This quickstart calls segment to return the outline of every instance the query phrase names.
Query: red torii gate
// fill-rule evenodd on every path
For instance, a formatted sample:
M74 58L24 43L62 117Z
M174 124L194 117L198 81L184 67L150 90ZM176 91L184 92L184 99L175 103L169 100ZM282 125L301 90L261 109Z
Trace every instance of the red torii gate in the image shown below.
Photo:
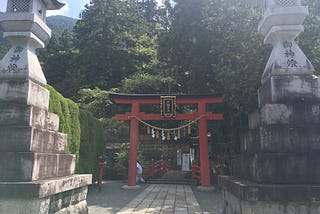
M215 103L221 103L225 100L220 96L216 94L204 94L188 95L182 94L172 95L136 94L123 94L113 93L109 92L109 98L113 99L118 104L131 104L131 112L127 112L124 114L118 114L115 116L116 120L130 120L130 146L129 157L128 180L128 187L136 187L136 167L138 151L139 123L138 118L145 121L160 120L195 120L200 118L198 123L200 152L200 179L202 187L210 187L210 170L208 152L207 120L223 120L223 114L218 113L218 114L206 111L206 104ZM198 110L199 111L187 114L177 114L173 117L168 118L164 117L160 114L147 114L143 112L140 112L140 105L153 104L160 104L161 97L165 96L174 96L176 99L176 104L197 104Z

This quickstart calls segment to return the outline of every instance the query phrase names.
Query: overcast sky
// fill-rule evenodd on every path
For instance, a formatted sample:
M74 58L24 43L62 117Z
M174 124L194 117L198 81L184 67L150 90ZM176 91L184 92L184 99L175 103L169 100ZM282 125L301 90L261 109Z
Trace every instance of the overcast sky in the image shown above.
M90 0L58 0L66 4L61 10L57 11L48 11L48 15L63 15L75 18L78 18L79 16L80 11L84 9L84 5L90 2ZM4 12L6 10L6 6L7 0L0 0L0 11ZM161 0L157 0L158 3L160 3L163 1Z

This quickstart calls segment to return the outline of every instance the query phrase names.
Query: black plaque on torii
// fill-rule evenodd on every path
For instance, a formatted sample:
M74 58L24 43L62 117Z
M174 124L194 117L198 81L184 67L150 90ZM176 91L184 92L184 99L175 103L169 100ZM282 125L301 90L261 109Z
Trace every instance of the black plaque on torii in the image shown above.
M176 117L176 96L161 96L160 99L161 112L161 116L165 118L171 118Z

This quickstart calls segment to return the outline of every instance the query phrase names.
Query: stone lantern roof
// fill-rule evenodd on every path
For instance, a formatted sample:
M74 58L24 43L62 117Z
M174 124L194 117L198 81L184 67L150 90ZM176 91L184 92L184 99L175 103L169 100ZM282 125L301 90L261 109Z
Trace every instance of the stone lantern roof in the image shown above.
M44 0L44 2L47 6L47 10L56 10L62 8L65 4L60 2L56 0Z

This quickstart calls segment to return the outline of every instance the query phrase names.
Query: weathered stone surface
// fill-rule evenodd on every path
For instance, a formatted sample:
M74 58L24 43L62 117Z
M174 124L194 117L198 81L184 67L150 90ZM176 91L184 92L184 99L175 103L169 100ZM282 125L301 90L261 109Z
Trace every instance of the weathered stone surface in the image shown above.
M249 180L259 183L274 184L320 184L320 165L318 164L320 161L320 157L318 153L266 153L250 155L248 154L241 154L241 165L242 177Z
M222 214L280 214L316 214L320 213L320 202L291 203L270 202L258 201L253 202L251 201L247 201L241 200L230 193L224 190L223 194L225 202Z
M30 80L16 80L0 80L0 105L7 105L11 103L15 103L17 105L31 105L37 107L41 109L48 110L49 102L49 91L43 87L35 83Z
M249 118L249 129L255 129L260 126L275 125L275 124L280 125L308 126L320 125L320 104L307 104L309 105L303 104L288 105L284 104L267 104L265 105L255 112L249 115L248 120Z
M86 187L83 187L60 193L55 195L51 197L50 209L49 213L68 213L69 211L73 211L70 213L77 213L82 212L87 209L86 208L86 198L88 190L88 188ZM81 206L81 210L78 203L82 203L80 202L84 202L85 207ZM74 206L73 207L73 208L70 207Z
M69 213L74 213L81 214L79 213L87 214L88 212L86 200L87 191L87 186L79 187L71 190L60 192L56 194L49 196L41 198L23 198L19 197L11 198L13 197L5 198L1 198L0 213L35 214L33 213L49 214L58 213L62 214Z
M0 182L0 200L3 198L41 198L46 197L60 193L68 191L89 185L92 183L92 175L86 174L80 175L74 175L43 180L40 180L28 182ZM80 199L76 200L79 200L84 196L79 195Z
M58 115L49 112L42 109L31 106L22 106L12 105L6 104L5 106L1 106L0 111L0 127L1 125L12 126L16 125L23 126L27 126L39 129L45 129L53 131L58 131L59 129L59 119Z
M306 124L299 124L299 126L293 125L292 126L286 125L276 125L262 126L253 130L250 130L246 133L244 135L241 141L241 151L247 153L253 153L270 152L277 153L288 152L299 153L312 151L315 152L317 151L320 152L320 144L319 125L315 126L315 125L304 123Z
M284 104L309 103L320 103L320 95L319 78L312 75L289 75L287 76L273 76L268 79L261 87L259 91L259 106L261 107L267 104L273 103Z
M12 200L14 199L9 199L3 198L5 199L1 199L0 213L4 213L31 214L46 214L49 212L50 198L32 199L19 199L19 198Z
M260 184L243 179L229 176L219 176L219 184L223 189L225 191L229 192L241 200L248 201L261 201L270 202L291 203L295 203L316 202L320 203L320 185L311 185L303 184L299 185L295 184L293 185L289 185Z
M34 152L57 153L62 153L62 154L66 153L67 135L62 133L58 132L49 131L41 129L36 129L28 127L14 127L10 126L8 127L4 126L0 126L0 151L15 152L30 152L30 151Z
M73 213L82 214L88 214L88 210L87 203L86 201L82 201L75 205L72 205L57 212L55 213L58 214L69 214Z
M320 185L271 185L259 184L242 179L228 176L219 176L219 184L223 189L223 194L225 202L223 213L226 214L289 214L303 214L307 213L314 214L319 213L320 209Z
M21 152L17 153L7 152L3 152L0 156L0 172L7 172L0 174L0 181L33 181L41 179L47 179L62 176L66 176L74 174L75 159L75 155L65 154L34 153L30 152L26 153ZM65 164L65 166L62 165Z
M242 174L241 169L241 156L239 155L235 157L231 160L231 167L230 165L231 169L230 167L231 171L231 176L240 177L241 177Z
M75 168L75 164L76 156L74 155L59 155L58 164L58 168L57 175L55 176L59 177L63 176L70 175L74 174Z
M21 152L30 152L30 151L34 152L53 153L66 153L67 135L62 133L40 129L36 129L28 127L10 126L5 126L1 125L0 128L0 151Z

